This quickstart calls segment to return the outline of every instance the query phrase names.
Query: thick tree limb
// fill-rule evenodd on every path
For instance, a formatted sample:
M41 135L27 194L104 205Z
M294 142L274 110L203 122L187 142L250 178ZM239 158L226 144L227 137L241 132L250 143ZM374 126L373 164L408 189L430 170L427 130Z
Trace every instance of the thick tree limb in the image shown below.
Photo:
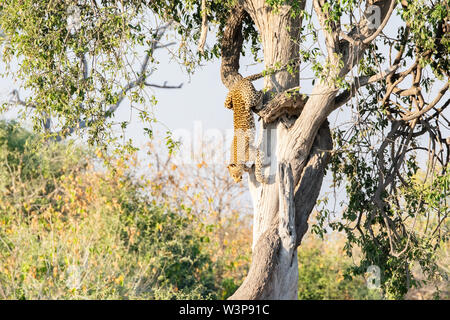
M286 92L279 93L269 101L260 109L255 111L263 120L266 123L270 123L280 118L284 115L295 116L299 116L302 111L305 104L308 98L304 96L298 92L299 88L300 87L296 87L285 91Z
M226 24L226 25L221 43L221 56L222 60L221 67L221 78L224 85L230 90L235 82L244 78L239 73L239 61L243 43L242 28L242 24L245 14L244 10L241 6L237 5L230 10L230 16Z

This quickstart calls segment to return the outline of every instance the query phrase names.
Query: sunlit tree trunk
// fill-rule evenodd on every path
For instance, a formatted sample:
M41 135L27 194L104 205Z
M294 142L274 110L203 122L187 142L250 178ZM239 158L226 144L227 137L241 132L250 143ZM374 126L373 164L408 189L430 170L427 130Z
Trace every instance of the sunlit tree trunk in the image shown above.
M288 123L278 120L268 123L264 121L264 126L267 131L266 140L272 142L266 152L266 156L271 158L270 168L265 168L266 175L272 173L269 184L258 184L252 174L249 179L254 208L253 253L251 266L247 278L231 299L296 299L298 278L297 247L307 229L307 220L317 198L323 178L327 154L312 147L315 135L326 118L316 115L313 121L315 126L306 128L309 134L298 128L297 120L290 128ZM277 65L285 65L299 60L299 31L301 24L300 17L292 18L290 6L282 6L276 13L262 0L244 2L244 8L250 15L261 35L265 67L269 69ZM295 73L284 70L265 78L265 87L269 89L265 96L265 103L277 94L298 86L299 82L298 64ZM328 128L326 125L320 134L322 138L316 141L316 146L323 150L331 149L331 141ZM295 149L287 151L290 139L305 139L305 143ZM317 101L323 105L327 101Z

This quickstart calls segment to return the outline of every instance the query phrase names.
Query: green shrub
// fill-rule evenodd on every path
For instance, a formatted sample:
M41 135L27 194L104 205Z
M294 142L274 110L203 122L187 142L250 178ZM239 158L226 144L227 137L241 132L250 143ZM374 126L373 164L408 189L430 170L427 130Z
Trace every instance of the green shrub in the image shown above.
M380 299L381 297L378 292L367 289L364 279L361 277L354 277L350 279L346 273L347 268L352 264L352 260L343 254L342 243L338 239L330 240L322 240L313 238L308 240L299 247L299 252L298 256L299 264L299 279L298 298L304 300L333 300L337 299L341 300L356 299Z
M203 248L203 235L198 234L196 217L183 208L175 212L163 203L153 203L140 185L124 174L123 163L119 161L112 169L94 170L92 154L69 144L42 144L30 134L13 123L2 122L0 126L1 163L0 172L2 187L0 195L0 299L194 299L215 297L214 265Z

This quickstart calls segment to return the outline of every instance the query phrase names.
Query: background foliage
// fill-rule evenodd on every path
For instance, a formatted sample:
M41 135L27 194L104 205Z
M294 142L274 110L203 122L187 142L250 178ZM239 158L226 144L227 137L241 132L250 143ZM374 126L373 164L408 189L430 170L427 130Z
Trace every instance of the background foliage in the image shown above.
M152 204L142 193L142 186L134 182L126 175L124 162L116 162L113 168L102 172L93 169L98 166L93 155L74 146L59 144L41 145L39 154L30 146L35 138L29 133L19 128L13 123L1 123L2 156L4 160L0 172L3 190L0 197L0 297L12 299L48 299L75 298L79 299L184 298L215 297L216 287L212 272L213 264L203 245L207 238L206 234L197 229L197 218L186 209L180 208L174 213L165 203Z
M109 166L102 165L106 156L99 151L92 152L70 144L42 144L38 137L21 128L15 122L0 122L1 165L0 172L1 189L0 198L0 299L171 299L226 298L234 292L245 276L250 258L251 236L250 209L239 216L233 207L244 207L235 201L246 186L229 183L230 191L221 184L228 185L229 175L217 176L217 190L225 190L223 203L214 202L201 186L211 170L218 170L201 162L191 167L179 165L172 157L165 158L155 151L155 146L149 146L150 156L157 158L150 161L153 165L143 175L139 169L142 165L133 154L126 159L108 158ZM334 233L324 241L313 235L309 235L299 250L299 299L381 299L380 291L368 291L363 277L346 278L346 269L354 265L354 261L341 255L346 238ZM411 297L431 298L436 291L433 286L411 292ZM441 252L441 265L448 264L448 254ZM442 289L446 283L439 282Z

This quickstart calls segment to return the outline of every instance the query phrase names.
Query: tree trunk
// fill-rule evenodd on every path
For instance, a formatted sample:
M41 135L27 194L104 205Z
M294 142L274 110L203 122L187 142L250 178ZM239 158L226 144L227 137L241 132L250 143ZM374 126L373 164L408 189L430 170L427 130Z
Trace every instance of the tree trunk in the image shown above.
M264 153L271 158L270 165L274 174L270 179L269 184L258 184L252 174L249 178L249 184L254 206L253 241L252 261L248 275L241 286L230 299L297 299L298 273L297 248L306 232L308 217L314 206L320 190L328 157L322 150L330 150L332 146L330 134L327 123L322 126L315 140L315 136L325 119L318 114L314 115L308 112L309 117L305 117L306 108L291 127L279 119L270 123L263 123L267 132L266 141L270 146ZM244 7L255 23L261 36L266 70L277 64L282 66L299 60L299 48L298 43L301 21L299 17L291 18L290 6L282 6L276 13L262 0L252 0L244 3ZM265 78L265 87L269 89L264 100L269 100L272 95L299 86L299 72L292 74L285 70ZM335 98L332 94L326 99L316 99L320 105L316 110ZM303 117L310 121L304 129L296 123ZM298 146L291 148L292 139L304 141ZM264 171L267 177L268 168Z
M360 21L345 35L333 24L327 24L330 18L322 0L313 0L313 7L324 35L327 49L327 63L336 67L322 78L318 79L309 97L304 99L298 92L299 64L294 68L297 72L293 75L286 71L280 71L265 79L265 85L270 91L264 96L262 109L256 111L260 116L267 133L265 143L270 148L264 149L266 156L270 156L270 166L274 175L269 177L269 184L258 184L252 173L248 179L254 207L253 244L252 260L248 275L241 286L229 299L296 299L298 278L297 248L308 228L308 219L318 197L332 146L332 141L327 119L329 114L348 100L355 93L355 85L367 84L385 76L383 72L369 78L353 77L352 89L346 89L337 96L339 89L335 86L336 76L343 77L352 70L369 45L385 26L395 7L396 0L372 0L367 2L365 11ZM242 48L242 20L247 11L260 32L266 69L298 61L298 45L301 20L291 16L291 6L284 5L274 10L263 0L239 0L237 6L230 13L222 43L222 81L230 90L234 82L242 78L239 72L239 54ZM379 8L381 24L376 28L370 27L366 17L370 16L374 4Z

